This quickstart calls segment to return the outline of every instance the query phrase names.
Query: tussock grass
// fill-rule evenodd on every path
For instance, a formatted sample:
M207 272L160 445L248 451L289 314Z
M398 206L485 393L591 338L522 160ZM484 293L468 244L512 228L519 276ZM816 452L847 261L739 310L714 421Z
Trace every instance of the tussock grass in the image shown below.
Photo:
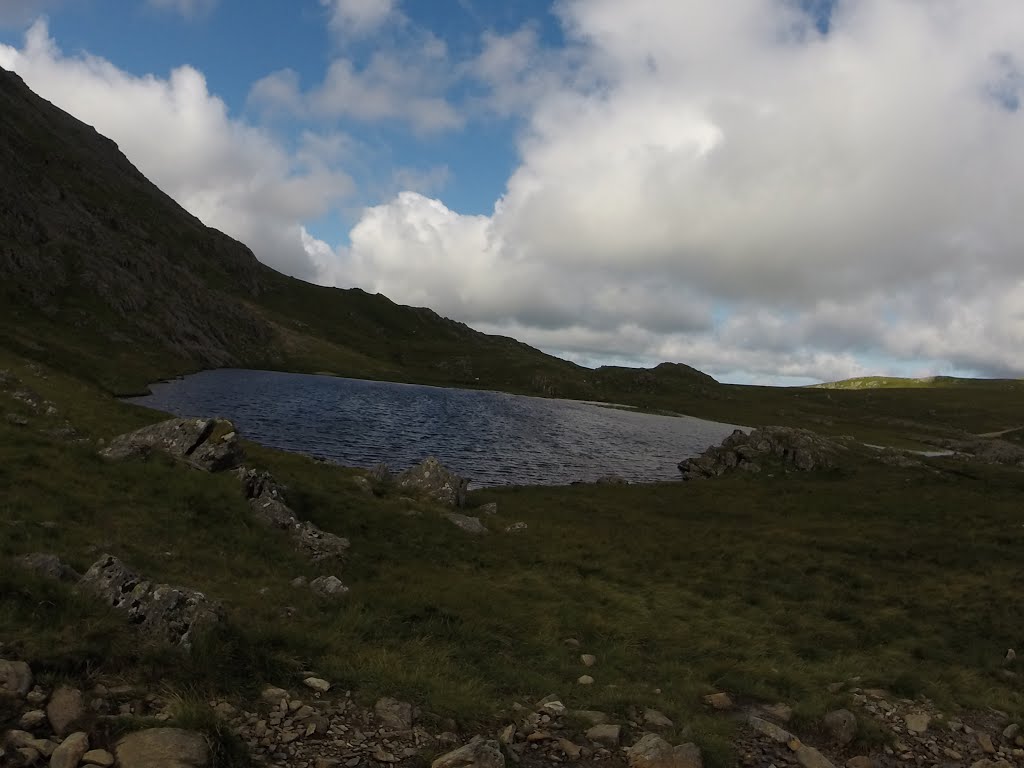
M1024 618L1015 608L1023 584L1019 564L1024 538L1019 514L1024 475L1007 469L930 462L934 471L897 469L853 458L840 471L734 477L688 484L506 488L474 492L469 504L499 503L491 535L474 539L440 518L441 509L402 498L384 483L368 495L352 481L356 472L252 445L248 460L289 486L298 513L353 541L348 563L313 566L292 549L287 538L253 524L233 478L199 473L165 459L111 464L98 459L94 443L77 445L44 434L37 419L28 428L0 422L0 560L32 551L54 551L80 571L108 551L155 580L197 588L226 604L229 621L188 654L148 646L113 612L59 585L7 566L0 570L0 635L8 647L54 675L131 674L141 682L203 701L213 695L248 696L265 684L296 685L303 669L312 669L368 702L382 693L416 701L431 718L455 718L464 728L491 727L512 704L557 692L571 708L605 710L625 719L637 707L653 706L691 730L714 766L728 763L730 723L703 710L702 695L727 689L739 700L793 703L798 723L813 724L829 709L846 704L845 693L828 694L827 684L860 675L863 686L885 687L902 696L928 695L946 709L995 707L1024 716L1022 683L1001 676L1001 657L1024 636ZM105 437L157 416L109 400L100 392L50 372L44 381L24 372L25 380L59 405L89 438ZM326 603L290 581L334 572L352 589L346 600ZM519 519L530 527L518 536L500 532ZM587 671L577 657L593 652L599 663ZM597 679L593 687L575 684L585 671ZM0 411L15 407L0 395Z

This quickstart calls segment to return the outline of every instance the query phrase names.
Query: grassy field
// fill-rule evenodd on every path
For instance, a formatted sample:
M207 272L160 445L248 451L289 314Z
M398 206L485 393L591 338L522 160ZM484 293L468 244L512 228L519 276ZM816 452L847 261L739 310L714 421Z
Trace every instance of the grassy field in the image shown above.
M265 684L294 685L309 667L368 701L382 693L410 699L438 717L453 717L467 730L495 726L512 703L558 692L572 708L603 708L624 718L634 706L654 706L693 730L711 768L731 764L731 722L703 711L701 694L723 688L742 701L789 701L805 728L844 699L827 685L853 676L908 696L925 693L945 707L995 707L1024 716L1022 680L1000 674L1005 648L1023 644L1021 471L933 460L928 469L895 469L858 454L830 473L730 477L688 485L492 489L472 494L471 503L498 502L492 536L472 539L440 517L442 510L389 493L367 494L355 482L355 472L250 445L250 460L289 485L297 512L353 542L346 566L312 568L279 536L255 525L233 479L190 471L165 459L112 465L97 458L98 442L161 417L110 397L143 390L153 380L225 364L604 401L749 425L787 424L890 446L927 447L930 441L1006 431L1004 439L1024 444L1024 381L864 379L821 388L781 389L724 385L686 365L588 370L510 339L482 334L425 309L399 306L381 295L311 286L260 265L247 247L205 227L142 177L112 143L35 96L14 76L0 71L0 164L7 182L0 189L0 369L12 372L0 386L0 638L4 653L31 660L44 681L124 676L182 700L183 722L211 725L204 701L215 695L241 700ZM13 566L9 557L36 551L54 552L81 571L107 551L153 579L197 588L224 602L230 620L189 654L148 646L119 615ZM290 581L334 571L352 588L346 601L326 605ZM598 656L593 687L574 684L583 669L568 637ZM514 520L530 526L515 537L500 532Z
M0 393L0 410L27 418L27 427L0 420L0 557L53 551L80 570L108 551L154 579L199 588L227 605L229 623L191 656L144 645L118 615L77 597L69 589L6 566L0 570L0 639L53 677L122 674L192 696L250 696L264 684L295 684L302 669L312 668L368 701L379 694L399 695L468 729L493 726L513 703L557 691L572 708L598 708L625 715L632 706L656 706L678 722L691 724L711 766L730 765L731 723L703 712L701 695L724 688L743 701L789 702L807 727L844 699L827 685L853 676L903 695L926 694L948 709L995 707L1024 717L1023 686L1000 675L1002 656L1024 636L1024 617L1017 608L1024 581L1019 565L1024 540L1020 511L1024 474L1008 469L932 461L929 471L888 467L859 454L833 472L729 477L690 484L489 489L472 493L470 505L498 502L490 537L471 538L440 518L441 509L387 492L369 496L352 481L356 472L249 445L250 463L269 469L290 488L297 513L353 541L345 568L309 566L284 539L252 523L235 481L159 460L111 464L97 458L95 444L46 435L67 419L89 440L109 437L160 416L113 400L99 388L1 352L0 363L59 410L47 417ZM918 409L948 407L951 421L931 428L985 430L1009 415L1000 408L982 414L986 399L954 413L952 398L918 405ZM289 584L294 577L336 572L352 590L346 601L327 605ZM578 686L580 650L598 655L594 686ZM514 521L528 522L528 531L514 536L500 532ZM853 416L835 407L835 425ZM567 648L565 638L579 639L582 650ZM897 406L882 400L878 413Z

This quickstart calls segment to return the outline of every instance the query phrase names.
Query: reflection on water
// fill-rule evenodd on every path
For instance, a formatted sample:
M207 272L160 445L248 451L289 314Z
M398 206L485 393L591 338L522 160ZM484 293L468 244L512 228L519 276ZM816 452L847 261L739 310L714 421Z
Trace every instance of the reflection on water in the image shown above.
M151 387L154 394L131 401L179 415L222 416L233 420L244 436L269 446L314 455L346 465L369 467L381 461L400 470L431 454L476 485L531 484L562 484L616 474L636 483L679 479L676 463L722 441L735 427L691 418L650 415L574 401L533 398L493 392L452 389L297 374L229 369L206 372Z

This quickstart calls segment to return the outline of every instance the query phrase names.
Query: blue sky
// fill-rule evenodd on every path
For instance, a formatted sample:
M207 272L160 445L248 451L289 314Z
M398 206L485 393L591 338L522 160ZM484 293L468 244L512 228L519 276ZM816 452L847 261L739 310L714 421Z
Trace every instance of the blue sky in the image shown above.
M0 65L17 71L34 90L113 138L139 168L195 215L247 243L265 264L314 282L377 291L587 364L685 362L731 382L797 383L869 374L1024 375L1024 237L1016 223L1024 171L1024 5L1015 0L739 0L630 0L297 0L268 3L215 0L6 0L0 6Z
M247 101L252 84L269 73L286 67L295 70L304 84L316 83L332 57L342 49L324 22L329 11L317 2L219 2L207 10L183 13L173 8L154 8L142 2L118 3L127 13L109 13L110 4L94 0L67 0L44 8L52 37L69 53L84 52L106 58L131 74L164 76L186 63L204 73L210 90L223 100L234 115L252 116ZM391 178L381 174L396 166L429 169L445 166L449 171L443 191L453 207L468 213L489 214L515 164L515 119L490 118L482 120L481 130L422 136L411 135L400 125L345 121L338 124L362 142L369 154L354 173L368 195L361 203L373 203L373 191L388 187ZM486 32L508 34L527 25L548 45L559 45L562 32L548 1L535 0L507 3L490 0L434 0L403 5L410 27L430 30L445 42L454 58L467 59L480 52L480 36ZM343 52L363 67L375 51L375 41L353 41ZM0 31L0 41L18 45L24 33L23 24L13 24ZM323 223L322 235L338 237L330 228L346 224L344 216ZM300 126L281 120L273 127L286 137Z

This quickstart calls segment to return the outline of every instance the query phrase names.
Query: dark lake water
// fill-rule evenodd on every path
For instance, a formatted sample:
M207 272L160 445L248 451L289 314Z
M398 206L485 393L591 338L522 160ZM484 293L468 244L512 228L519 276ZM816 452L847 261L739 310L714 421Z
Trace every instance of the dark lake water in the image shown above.
M183 379L152 385L152 394L131 401L182 416L221 416L232 420L244 436L268 446L312 455L350 466L370 467L381 461L398 471L432 455L476 485L535 484L565 484L577 480L592 481L613 473L634 482L677 480L677 462L719 442L736 427L692 418L651 415L575 401L534 398L487 391L451 389L300 374L225 369L200 373Z

